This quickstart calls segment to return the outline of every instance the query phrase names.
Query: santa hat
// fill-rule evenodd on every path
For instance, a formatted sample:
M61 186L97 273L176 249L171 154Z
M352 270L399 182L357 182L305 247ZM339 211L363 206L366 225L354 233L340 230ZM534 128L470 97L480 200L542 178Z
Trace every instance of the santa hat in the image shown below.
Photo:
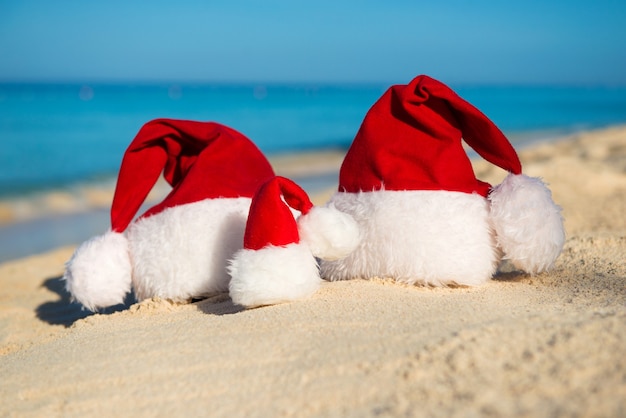
M476 178L470 161L462 145L462 139L486 160L516 175L521 174L521 164L515 150L501 131L481 112L442 83L422 74L406 85L397 85L390 88L374 105L367 114L344 160L340 173L339 191L351 192L380 190L441 190L480 194L486 197L491 189L490 185Z
M514 149L502 132L486 116L444 84L422 74L408 84L392 86L369 110L342 164L339 181L339 194L379 191L420 191L457 192L483 196L491 201L490 222L495 231L498 247L519 268L532 273L544 270L551 266L562 249L564 237L560 208L553 203L550 192L541 181L523 175L520 161ZM503 184L494 188L487 183L476 178L470 161L462 144L462 140L489 162L509 172ZM449 242L448 246L454 246L455 242Z
M264 184L257 192L252 201L244 237L244 248L236 253L228 268L232 278L229 287L231 298L237 304L250 307L272 304L309 296L315 292L319 286L320 280L316 257L330 260L344 257L356 247L359 241L359 233L357 225L350 216L331 207L314 207L305 191L292 181L283 177L277 176ZM300 214L296 221L294 212Z
M142 127L125 152L119 173L111 210L111 230L82 244L76 251L67 265L64 277L67 289L75 299L91 310L122 303L126 294L131 290L131 274L132 270L127 240L123 233L133 220L161 173L173 189L163 201L148 210L140 218L156 215L174 207L210 199L252 197L260 185L274 176L273 169L261 151L244 135L226 126L217 123L164 119L158 119L147 123Z

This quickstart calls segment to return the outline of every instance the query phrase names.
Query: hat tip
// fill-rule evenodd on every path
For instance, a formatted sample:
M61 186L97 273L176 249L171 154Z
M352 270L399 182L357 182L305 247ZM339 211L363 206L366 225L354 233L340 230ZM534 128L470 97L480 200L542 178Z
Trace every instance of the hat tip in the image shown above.
M67 263L63 278L66 289L71 295L73 299L91 311L123 303L126 296L131 290L131 273L132 269L128 249L128 243L126 237L118 232L109 231L103 235L96 236L80 245Z
M549 270L563 249L565 234L561 209L552 199L551 192L541 179L527 176L522 174L509 174L502 183L494 188L489 196L491 221L495 231L497 243L504 253L504 258L512 262L514 266L530 274L534 274Z
M348 214L340 211L332 205L324 207L314 207L305 215L298 217L298 228L301 239L306 242L314 256L327 260L336 260L347 256L356 249L360 242L360 232L357 222Z

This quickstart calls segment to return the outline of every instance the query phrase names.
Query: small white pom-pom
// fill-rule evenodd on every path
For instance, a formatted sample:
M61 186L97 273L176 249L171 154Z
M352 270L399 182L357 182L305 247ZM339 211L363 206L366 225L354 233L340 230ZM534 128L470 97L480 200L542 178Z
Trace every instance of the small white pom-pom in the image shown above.
M89 310L94 311L98 309L123 303L125 296L131 291L131 275L132 269L128 249L128 242L124 235L120 233L109 231L103 235L94 237L80 245L67 263L63 279L66 281L66 290L72 295L73 299L79 302Z
M291 244L282 247L276 246L270 246L257 250L242 249L238 251L230 262L228 270L232 278L229 285L229 293L234 303L248 307L276 304L310 296L318 289L321 281L317 264L308 247L301 244Z
M360 233L358 225L354 219L350 215L340 211L331 205L327 207L314 207L305 215L298 217L298 226L300 237L303 241L307 243L314 256L330 261L340 259L345 257L355 250L360 241Z
M526 176L509 174L502 183L494 188L489 197L491 204L490 214L498 245L504 253L504 258L510 260L515 267L532 274L538 273L550 269L564 246L565 235L561 213L561 208L554 203L550 191L540 179Z

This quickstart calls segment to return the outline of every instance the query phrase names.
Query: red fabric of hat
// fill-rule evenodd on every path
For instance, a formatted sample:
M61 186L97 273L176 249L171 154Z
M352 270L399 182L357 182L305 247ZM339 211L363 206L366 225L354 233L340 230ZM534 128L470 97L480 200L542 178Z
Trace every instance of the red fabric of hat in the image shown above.
M470 161L462 145L462 139L486 160L514 174L521 174L521 164L515 151L503 133L481 112L442 83L422 74L406 85L396 85L387 90L368 112L345 158L340 171L339 191L352 192L381 190L440 190L476 193L487 196L491 186L475 177Z
M289 207L299 211L304 216L310 211L313 205L305 191L294 182L284 177L276 176L260 187L253 199L251 205L244 236L244 249L259 250L270 245L275 246L282 246L301 242L296 221Z
M127 228L162 172L166 180L173 188L167 197L160 203L148 210L143 216L149 216L160 212L167 208L199 201L209 198L223 198L252 197L258 188L274 175L271 165L259 149L246 136L231 128L217 123L167 119L158 119L146 123L140 130L124 154L119 174L111 210L111 223L113 232L122 232Z

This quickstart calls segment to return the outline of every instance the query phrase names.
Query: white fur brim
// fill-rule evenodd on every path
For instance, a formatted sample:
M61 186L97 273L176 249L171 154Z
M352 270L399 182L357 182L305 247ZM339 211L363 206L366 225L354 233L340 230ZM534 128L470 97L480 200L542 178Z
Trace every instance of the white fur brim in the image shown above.
M131 264L128 251L128 243L123 234L109 231L103 235L95 237L85 242L78 247L71 258L66 264L66 269L64 275L66 290L71 294L72 298L91 311L123 303L126 295L131 291Z
M502 249L505 258L511 261L515 267L532 274L548 270L561 252L565 241L565 235L561 213L561 209L553 202L550 191L540 179L526 176L509 174L504 181L493 190L489 197L491 204L491 218L496 234L498 246Z
M307 245L300 243L282 247L270 246L257 250L244 249L237 252L231 262L229 268L231 279L229 287L230 295L234 303L248 307L276 304L310 296L318 289L321 281L316 261Z
M127 232L133 267L133 284L138 300L154 297L180 301L227 291L229 279L226 264L236 251L243 247L243 237L251 199L242 197L210 199L169 208L160 213L141 219L131 224Z
M478 285L490 279L496 270L498 258L488 216L488 201L480 195L445 191L380 191L353 193L337 192L330 201L338 209L351 215L360 226L361 242L355 250L344 259L335 261L321 261L321 276L329 280L341 280L357 278L391 278L411 284L442 285L454 284L467 285Z

